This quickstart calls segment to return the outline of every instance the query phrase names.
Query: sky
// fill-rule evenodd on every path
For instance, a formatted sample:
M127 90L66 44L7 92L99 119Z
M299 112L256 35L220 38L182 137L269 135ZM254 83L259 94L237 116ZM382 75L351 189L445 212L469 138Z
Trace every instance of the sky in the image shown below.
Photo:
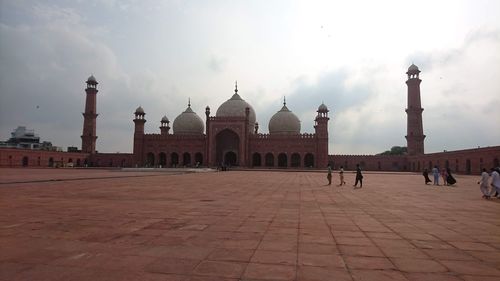
M412 62L420 68L422 106L426 153L500 145L500 132L498 128L500 101L500 1L288 1L260 0L253 1L109 0L49 1L0 0L0 140L7 140L18 125L33 129L42 139L62 147L81 146L86 79L92 74L99 82L97 100L97 150L101 152L131 152L133 139L133 113L139 105L146 111L146 133L159 133L160 120L165 114L171 121L186 109L189 97L193 110L204 120L204 108L209 105L214 115L219 105L232 96L236 79L240 96L254 107L262 134L266 133L270 117L281 109L284 96L288 107L300 118L303 133L312 133L317 107L323 102L329 107L329 154L376 154L397 146L405 146L407 93L405 72Z

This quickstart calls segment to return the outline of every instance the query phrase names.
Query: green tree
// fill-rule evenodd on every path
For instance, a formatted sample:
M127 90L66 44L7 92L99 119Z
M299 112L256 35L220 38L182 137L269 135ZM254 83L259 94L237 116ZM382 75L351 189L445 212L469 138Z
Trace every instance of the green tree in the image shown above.
M405 155L407 152L407 147L398 146L394 146L389 150L385 151L377 155Z

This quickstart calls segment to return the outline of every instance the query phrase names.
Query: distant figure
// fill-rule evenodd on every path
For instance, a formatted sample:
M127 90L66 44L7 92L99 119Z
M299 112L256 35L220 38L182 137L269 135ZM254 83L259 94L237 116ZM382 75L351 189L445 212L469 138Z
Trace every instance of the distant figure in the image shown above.
M436 165L435 167L434 165L434 168L432 170L434 181L434 185L438 185L439 187L439 177L440 175L439 170Z
M360 183L360 187L358 188L363 188L362 187L362 182L363 176L361 172L361 170L359 164L357 164L356 167L356 172L355 183L354 187L357 188L359 187L357 187L358 182Z
M340 180L340 182L339 186L345 185L347 183L344 180L344 171L343 166L340 166L339 176Z
M330 164L328 164L327 169L328 167L327 175L328 185L331 185L332 177L332 169Z
M446 170L444 167L441 171L441 176L443 180L443 185L446 185L444 186L448 185L447 180L448 175Z
M478 180L478 184L480 184L480 189L483 194L482 198L487 199L491 198L490 197L488 182L489 184L489 175L485 167L482 169L481 178L479 182Z
M457 182L455 178L453 176L451 172L450 168L447 168L446 170L447 176L446 180L447 184L451 186L455 184Z
M426 186L428 183L432 182L429 177L428 169L426 167L423 172L423 174L425 181Z
M500 198L500 175L498 170L494 168L491 168L491 184L492 188L490 194L491 197L495 197Z

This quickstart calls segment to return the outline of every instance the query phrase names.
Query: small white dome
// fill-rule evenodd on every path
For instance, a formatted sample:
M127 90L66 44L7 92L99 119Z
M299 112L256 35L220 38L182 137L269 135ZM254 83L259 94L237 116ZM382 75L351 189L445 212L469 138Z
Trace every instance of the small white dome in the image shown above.
M256 115L253 107L239 96L236 89L234 95L228 100L221 104L217 110L216 115L218 117L245 117L246 115L245 111L248 106L249 110L249 129L252 133L256 119Z
M162 117L161 121L162 123L166 123L170 122L166 115Z
M323 102L318 108L317 112L327 112L329 111L327 107Z
M144 109L140 106L135 110L135 114L145 114Z
M270 120L269 125L269 134L300 134L301 125L298 117L286 107L285 103L279 112L274 114Z
M419 69L416 65L412 63L408 69L408 72L414 72L419 71Z
M89 78L88 76L87 83L97 83L97 80L96 79L92 74Z
M174 134L203 134L204 128L204 124L201 118L192 110L189 105L188 108L178 116L175 119L172 127Z

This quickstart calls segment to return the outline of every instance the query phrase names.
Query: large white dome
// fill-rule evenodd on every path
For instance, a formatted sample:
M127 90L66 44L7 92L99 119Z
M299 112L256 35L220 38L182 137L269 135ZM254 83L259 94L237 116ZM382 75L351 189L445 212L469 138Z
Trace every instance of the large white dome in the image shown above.
M250 110L249 115L249 128L250 132L253 132L256 119L256 115L254 110L252 106L240 97L237 92L237 88L234 95L230 99L226 101L218 108L216 113L216 117L245 117L246 115L245 111L246 111L247 106Z
M273 115L269 122L269 134L300 134L301 125L298 117L286 107L286 104L284 104L280 111L279 111Z
M178 116L175 119L172 126L174 134L203 134L204 130L204 124L201 118L191 109L190 105L188 105L188 108Z

